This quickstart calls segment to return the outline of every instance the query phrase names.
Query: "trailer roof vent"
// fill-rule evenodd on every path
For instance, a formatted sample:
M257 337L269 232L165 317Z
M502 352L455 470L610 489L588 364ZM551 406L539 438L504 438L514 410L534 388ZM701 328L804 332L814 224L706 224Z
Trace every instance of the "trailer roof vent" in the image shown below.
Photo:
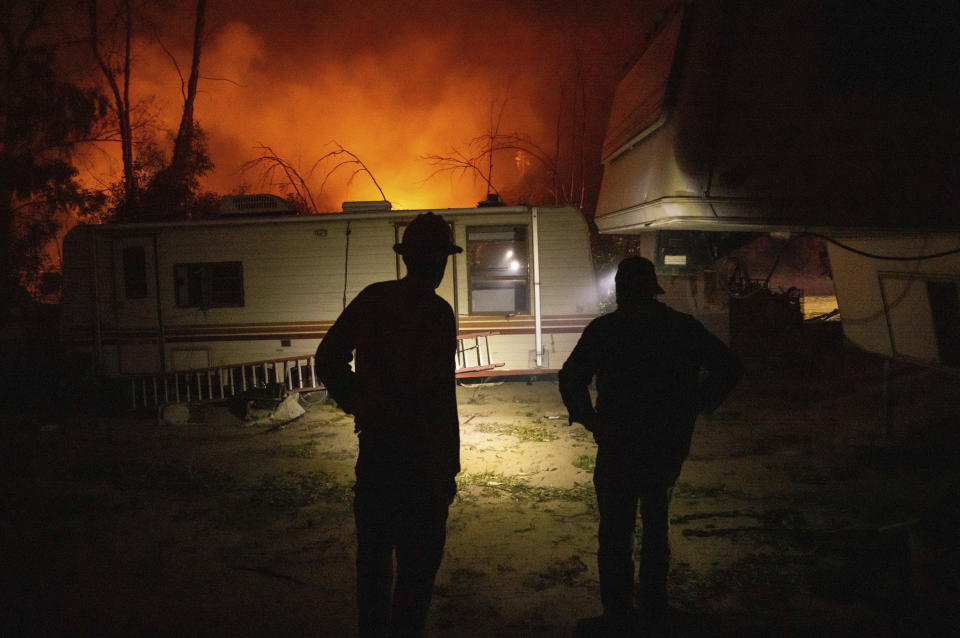
M270 194L251 194L249 195L237 195L223 196L220 201L219 210L222 215L252 215L275 214L288 214L294 212L286 200L278 196Z
M389 212L392 208L391 202L383 200L376 200L372 201L348 201L342 203L342 211L351 213L362 212Z
M500 198L499 193L488 193L486 199L481 201L477 203L477 207L483 208L484 207L500 207L505 205L503 201Z

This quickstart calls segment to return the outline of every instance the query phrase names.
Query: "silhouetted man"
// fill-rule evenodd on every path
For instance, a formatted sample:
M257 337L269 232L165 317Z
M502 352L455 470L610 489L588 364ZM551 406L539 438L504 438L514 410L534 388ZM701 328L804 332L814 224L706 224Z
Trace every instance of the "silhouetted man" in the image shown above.
M359 440L354 507L357 535L357 585L360 636L365 637L410 637L422 635L434 582L444 549L448 508L456 492L455 476L459 470L459 427L455 391L456 322L451 306L434 292L442 279L449 255L463 251L452 242L449 226L438 216L428 212L417 217L407 226L401 242L393 247L405 262L408 275L401 280L376 283L365 288L346 308L319 345L316 355L316 373L343 411L354 415ZM393 589L393 552L396 556L397 578ZM355 373L348 365L355 355Z
M641 257L629 257L620 262L616 276L617 311L592 320L560 372L560 391L572 422L579 422L592 432L598 446L594 479L600 517L598 563L604 616L599 623L602 636L634 635L637 615L633 608L633 540L639 499L643 526L639 574L640 622L648 629L662 628L667 610L666 580L669 566L668 511L671 492L689 450L695 419L700 411L712 411L736 384L743 368L730 350L692 317L669 308L654 298L663 292L657 281L653 263ZM596 375L597 405L593 407L587 387ZM708 373L701 379L702 368Z

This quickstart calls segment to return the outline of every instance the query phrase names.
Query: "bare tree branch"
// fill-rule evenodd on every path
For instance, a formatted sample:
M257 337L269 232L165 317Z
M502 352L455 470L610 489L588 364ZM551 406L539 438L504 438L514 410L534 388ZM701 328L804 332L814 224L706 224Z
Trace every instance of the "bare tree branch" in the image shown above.
M491 191L500 197L500 192L494 185L483 170L473 158L465 158L458 152L456 157L435 155L429 156L423 156L420 158L429 161L433 165L437 167L432 173L425 178L424 182L428 181L437 175L446 172L457 174L471 174L476 178L480 178L487 186L489 195Z
M88 0L88 14L90 33L89 43L98 66L108 85L114 100L114 107L118 121L123 169L125 196L128 200L135 197L136 185L133 164L133 146L131 122L131 109L129 97L129 87L131 71L131 41L132 21L129 2L124 3L125 12L124 21L124 42L123 89L118 85L116 74L101 50L101 39L99 29L99 16L97 0Z
M176 58L166 46L160 36L159 28L155 26L154 29L154 35L157 42L162 50L170 60L176 70L180 83L181 95L185 102L187 98L186 85L186 81Z
M352 182L353 177L359 172L365 172L369 177L378 190L383 201L388 201L381 186L364 162L356 155L335 141L331 142L337 147L337 150L328 152L317 161L311 171L327 159L346 155L349 159L340 161L330 170L327 173L322 181L320 190L322 192L327 182L338 169L343 166L353 164L359 165L357 169L348 181L348 184Z
M246 88L246 85L241 84L231 79L227 78L218 77L212 76L200 75L200 79L212 81L217 81L226 82L234 85L240 88Z
M305 176L295 167L274 151L270 146L262 145L256 147L261 155L244 163L241 167L241 173L257 169L261 174L261 183L282 184L292 190L295 196L301 200L311 212L318 213L319 209L307 180L320 168L325 166L330 160L334 162L326 171L320 183L319 193L322 193L328 182L339 169L346 166L355 167L346 181L349 186L359 174L366 173L378 190L384 201L388 201L382 188L366 164L355 154L334 141L335 149L330 151L315 161ZM274 176L278 172L284 177L273 183Z
M311 190L305 180L301 175L298 170L273 151L272 147L261 145L256 148L262 153L259 157L244 163L241 167L241 172L246 172L255 168L262 168L262 180L266 181L278 170L284 174L285 182L303 202L307 203L311 212L315 213L319 212Z

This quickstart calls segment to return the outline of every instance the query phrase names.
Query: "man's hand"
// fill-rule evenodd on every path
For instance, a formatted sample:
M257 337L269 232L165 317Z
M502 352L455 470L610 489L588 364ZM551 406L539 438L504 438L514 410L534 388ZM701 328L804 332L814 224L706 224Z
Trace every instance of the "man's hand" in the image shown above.
M576 422L582 424L585 429L592 433L595 442L599 445L599 433L601 429L599 416L594 410L584 415L569 416L569 421L571 425Z
M573 415L571 414L568 416L569 424L578 423L582 424L587 430L593 432L599 420L599 418L595 411L584 415Z

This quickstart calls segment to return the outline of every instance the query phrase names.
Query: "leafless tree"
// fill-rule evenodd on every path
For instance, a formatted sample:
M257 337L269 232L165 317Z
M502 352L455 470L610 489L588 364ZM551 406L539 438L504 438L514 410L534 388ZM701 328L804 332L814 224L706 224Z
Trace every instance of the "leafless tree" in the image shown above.
M199 77L200 60L204 34L206 0L198 0L196 6L192 56L190 74L186 82L186 89L183 95L184 100L182 114L177 134L174 143L172 158L167 170L172 181L176 183L184 183L191 171L194 150L195 146L196 124L194 116L194 107ZM183 92L183 78L181 73L181 88Z
M151 139L156 131L156 122L149 102L133 102L130 95L130 86L134 76L134 60L133 39L138 32L150 32L150 22L130 0L121 0L107 16L102 14L99 0L88 0L89 42L94 58L112 97L113 109L117 122L117 138L120 143L123 169L122 191L118 197L119 211L132 218L138 218L147 207L163 212L182 212L196 187L198 177L212 166L206 153L203 135L195 119L194 108L200 76L200 59L204 41L206 0L197 0L190 73L185 79L176 60L162 41L156 26L152 27L158 44L172 61L181 81L183 107L169 162L159 165L154 161L150 161L151 174L143 175L146 164L138 159L137 147L152 148Z
M366 173L378 190L383 201L388 201L382 188L371 171L366 165L357 155L340 145L339 143L333 142L337 149L329 152L320 158L315 165L316 167L329 160L334 160L336 163L327 172L321 184L321 193L330 177L343 166L352 167L353 171L348 179L347 184L351 184L353 180L358 174Z
M292 194L292 198L302 203L309 213L319 213L314 196L309 185L297 168L267 145L256 146L259 156L244 163L241 168L241 172L245 173L254 170L260 170L260 182L273 187L278 186ZM290 193L286 197L291 198Z
M528 182L526 198L532 201L549 201L555 204L568 203L583 208L585 188L585 161L584 152L585 122L585 90L579 64L575 81L577 88L571 101L561 92L561 107L557 114L553 149L549 150L527 133L501 133L506 100L491 105L487 132L472 138L463 149L455 147L446 155L429 155L421 157L436 168L426 179L445 173L460 176L470 175L486 183L488 195L494 193L502 199L494 174L494 158L511 152L523 175L528 161L534 163L539 169L540 180ZM563 107L569 102L569 110Z
M437 168L426 178L425 182L442 173L448 173L461 176L468 175L478 178L486 184L488 197L492 192L500 198L501 194L494 184L493 178L494 154L507 148L501 146L501 135L499 131L507 100L502 100L498 105L491 101L489 116L488 129L484 134L474 137L467 145L466 149L453 147L450 155L429 155L420 157Z
M335 149L325 154L314 163L304 176L294 165L274 151L270 146L262 145L256 147L260 155L252 160L245 162L241 168L241 173L256 169L260 170L262 183L287 189L293 199L303 203L309 213L320 213L317 201L309 185L309 181L317 170L321 168L327 169L320 182L318 196L322 193L329 180L340 168L351 167L353 170L347 182L348 186L358 174L366 173L379 192L383 201L387 201L384 191L370 169L357 155L334 141Z
M129 0L123 0L117 15L111 21L116 20L120 22L119 28L122 42L118 60L113 59L112 55L103 51L103 39L100 27L101 20L98 0L88 0L89 35L91 49L95 60L109 88L113 101L113 107L117 121L123 169L124 196L128 198L136 198L137 187L134 168L133 139L131 120L132 107L130 97L130 83L131 79L133 20L131 5Z

